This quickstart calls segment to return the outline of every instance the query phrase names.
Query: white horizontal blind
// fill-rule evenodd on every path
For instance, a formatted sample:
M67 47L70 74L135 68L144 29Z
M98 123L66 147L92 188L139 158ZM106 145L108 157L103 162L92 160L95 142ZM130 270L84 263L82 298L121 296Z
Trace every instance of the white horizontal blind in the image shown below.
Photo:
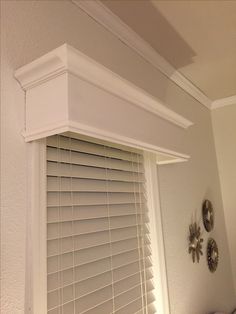
M47 274L48 314L110 314L155 313L152 277L152 267L148 220L148 212L145 196L145 183L142 151L131 150L95 140L57 135L47 138Z

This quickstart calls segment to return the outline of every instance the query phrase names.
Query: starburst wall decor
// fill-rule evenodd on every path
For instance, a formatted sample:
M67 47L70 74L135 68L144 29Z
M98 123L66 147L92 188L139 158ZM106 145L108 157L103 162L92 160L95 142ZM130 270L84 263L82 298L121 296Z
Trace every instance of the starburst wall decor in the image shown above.
M191 253L193 262L194 264L196 260L199 264L200 258L200 256L203 255L202 248L203 237L202 239L201 236L201 230L200 226L198 226L196 222L189 226L189 233L190 231L189 238L189 253L190 255Z

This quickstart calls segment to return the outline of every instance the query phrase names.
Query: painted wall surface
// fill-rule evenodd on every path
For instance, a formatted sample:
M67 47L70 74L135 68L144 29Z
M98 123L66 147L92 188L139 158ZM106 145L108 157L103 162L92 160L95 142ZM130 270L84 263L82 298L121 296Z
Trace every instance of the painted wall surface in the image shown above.
M216 148L219 172L220 177L223 201L223 205L225 214L225 220L227 225L227 229L228 239L231 256L231 261L234 280L235 290L236 292L236 230L235 226L236 220L236 195L235 191L236 183L236 147L235 143L236 127L235 121L236 117L236 105L231 105L220 108L213 110L212 114ZM235 296L236 299L236 293Z
M1 28L2 32L1 45L2 54L1 63L2 86L1 97L2 102L1 117L1 136L2 154L1 158L2 208L1 216L2 290L2 313L7 314L27 313L29 294L29 269L28 248L30 244L28 234L28 218L30 211L28 204L29 195L27 189L29 148L30 144L25 144L20 132L24 129L24 93L13 77L14 70L66 42L83 52L161 100L166 105L195 123L189 132L186 141L192 158L190 162L176 165L171 165L160 168L160 182L167 263L168 280L172 314L201 314L210 313L217 309L229 311L235 305L232 278L220 189L212 131L210 112L169 80L138 55L69 1L12 1L1 1ZM208 272L204 255L199 265L193 265L187 251L187 235L188 227L194 212L200 220L200 211L202 200L208 196L214 203L216 214L216 225L212 234L217 240L221 254L219 268L213 276ZM156 134L163 137L169 134ZM204 234L205 239L209 236Z

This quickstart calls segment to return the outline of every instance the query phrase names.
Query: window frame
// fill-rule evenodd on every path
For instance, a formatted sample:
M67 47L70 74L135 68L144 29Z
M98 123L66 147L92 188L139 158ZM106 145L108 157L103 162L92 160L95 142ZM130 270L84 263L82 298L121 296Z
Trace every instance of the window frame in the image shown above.
M30 157L29 170L30 174L28 184L28 188L30 197L29 204L29 222L30 222L28 247L31 248L28 252L28 263L31 267L29 273L30 282L28 286L29 302L28 307L28 313L38 314L47 313L47 226L46 187L46 139L33 141L30 145ZM168 289L166 265L164 242L161 207L160 202L158 179L158 171L157 158L155 153L144 151L144 162L146 183L147 201L149 210L151 243L153 260L154 286L155 285L154 293L156 297L155 305L159 314L170 314L170 310Z

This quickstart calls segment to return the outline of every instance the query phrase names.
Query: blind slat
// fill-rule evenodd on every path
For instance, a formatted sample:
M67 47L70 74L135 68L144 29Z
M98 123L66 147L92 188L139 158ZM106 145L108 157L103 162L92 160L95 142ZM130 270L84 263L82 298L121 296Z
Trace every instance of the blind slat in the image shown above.
M118 224L110 229L109 221L106 221L106 218L103 218L103 221L96 220L94 229L90 233L89 230L93 227L93 223L90 223L90 221L86 221L87 223L78 224L79 221L74 221L79 228L74 228L72 222L54 223L49 225L48 228L47 235L49 243L49 247L58 246L62 244L57 242L73 241L74 245L74 249L81 249L108 243L111 236L112 242L117 242L122 240L135 238L139 234L146 234L146 240L148 241L149 230L146 227L143 231L141 224L137 225L133 222L136 222L136 217L126 216L129 218L124 225ZM104 229L102 228L104 225Z
M75 277L77 281L85 279L89 277L106 271L110 269L111 261L110 256L105 258L93 261L83 264L78 264L73 265L72 253L69 257L70 252L61 256L60 261L60 266L58 260L58 256L53 257L48 259L48 274L53 276L59 272L62 272L70 269L75 271ZM134 249L134 250L113 256L112 261L113 269L138 261L140 258L140 253L139 249ZM151 251L147 248L144 249L146 250L142 253L144 258L151 256Z
M135 287L130 289L130 290L124 292L118 296L117 296L114 298L115 308L118 309L123 307L131 303L131 302L136 300L139 299L140 295L142 295L143 294L141 285L139 285Z
M74 192L78 191L79 192L119 192L117 193L126 192L130 192L139 191L139 193L144 192L143 185L141 184L130 182L126 182L114 181L108 182L105 180L99 180L71 178L67 178L49 177L47 181L48 192L55 192L60 190L62 192L72 191Z
M130 204L135 203L142 204L145 200L144 196L140 195L137 193L98 193L90 192L92 193L84 192L61 192L63 193L55 192L48 192L47 199L48 203L46 204L49 206L62 206L85 205L94 205L115 204Z
M109 241L104 244L99 243L95 246L88 247L82 248L81 247L77 248L74 245L74 240L72 236L71 237L61 238L62 239L51 240L47 241L48 253L48 257L59 255L63 255L69 252L73 249L76 261L79 258L81 262L89 259L90 258L94 259L95 258L99 259L100 258L104 258L102 254L110 254L110 252L114 255L120 254L142 246L141 240L139 240L135 237L130 239L120 240L113 243L111 252L109 250L110 246ZM148 245L149 243L148 237L146 241ZM109 255L104 255L104 257L107 256Z
M96 307L82 313L85 314L109 314L113 312L113 301L111 300L107 300L109 301L104 302L101 304L97 306Z
M108 205L82 205L80 206L71 206L49 207L47 213L47 219L48 223L53 223L63 221L85 220L88 219L103 218L108 216ZM142 204L134 204L109 204L109 217L123 216L135 214L139 214L147 212L147 208Z
M52 136L47 138L47 145L50 147L61 148L66 149L70 151L76 151L94 155L99 156L104 156L104 155L108 158L114 158L124 160L132 161L137 160L137 155L140 160L142 160L142 156L141 154L133 153L120 149L118 149L104 145L101 145L94 143L86 141L78 140L61 136L60 137L60 138Z
M93 179L100 180L114 181L129 182L144 182L144 178L143 174L125 171L114 170L102 168L95 168L86 166L63 164L47 161L47 172L48 176L62 177L75 178Z
M145 268L151 267L152 264L147 260L144 265L143 262L139 262L142 260L140 258L140 260L127 265L122 266L118 268L113 269L113 277L114 281L118 281L131 275L141 272L143 268L147 269Z
M112 298L112 285L109 286L94 292L90 294L76 300L75 302L76 312L82 312L91 308L103 302L107 301Z
M136 172L144 172L143 165L135 160L131 161L119 160L120 159L110 158L105 160L104 156L99 156L91 155L87 153L83 153L71 151L63 149L58 150L57 148L48 147L47 156L47 160L49 161L65 163L88 166L93 167L113 169L120 170Z
M127 305L115 311L114 314L121 314L134 313L140 310L141 308L142 310L143 305L142 298L140 297L137 299L132 302L131 302Z
M100 218L81 220L68 221L64 222L52 223L49 224L47 230L47 236L49 240L54 239L67 237L72 236L76 237L80 235L97 233L97 238L104 235L102 233L110 229L111 233L112 240L117 241L116 239L118 239L123 236L128 235L128 239L129 238L136 235L141 232L147 233L141 229L142 220L143 222L147 218L143 215L137 214L139 215L129 215L109 218ZM131 231L131 233L128 232Z

